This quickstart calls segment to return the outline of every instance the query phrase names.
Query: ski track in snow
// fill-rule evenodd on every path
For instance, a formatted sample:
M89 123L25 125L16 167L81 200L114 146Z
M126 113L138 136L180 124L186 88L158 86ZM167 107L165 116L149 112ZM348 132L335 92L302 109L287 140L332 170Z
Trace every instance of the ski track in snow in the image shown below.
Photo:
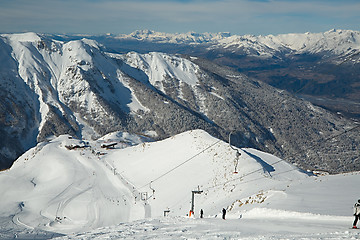
M102 162L108 167L110 171L113 170L115 176L117 176L122 183L126 186L128 187L129 191L131 191L135 199L135 203L136 202L140 200L141 201L143 206L144 206L144 218L148 218L151 217L151 207L147 199L143 199L141 198L141 194L139 190L133 184L117 171L116 172L116 168L106 161L107 160L101 159L101 163Z

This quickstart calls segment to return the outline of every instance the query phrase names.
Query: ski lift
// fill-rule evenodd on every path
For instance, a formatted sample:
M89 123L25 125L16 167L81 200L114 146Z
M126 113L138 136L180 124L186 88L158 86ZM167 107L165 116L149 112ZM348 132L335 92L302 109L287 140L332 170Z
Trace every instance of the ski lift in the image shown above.
M146 192L142 192L141 195L141 199L142 201L146 201L148 198L148 193Z
M231 135L233 132L234 131L230 132L229 137L229 142L230 148L236 151L236 159L234 161L235 166L234 167L234 172L232 173L236 174L238 173L237 169L238 165L238 161L240 156L241 156L241 154L238 149L233 148L233 146L231 144Z
M234 161L235 163L234 169L235 167L234 171L234 174L237 174L238 173L237 169L239 157L241 156L241 154L237 149L236 156L236 160Z
M168 216L169 212L170 214L170 209L169 208L165 210L164 211L164 217Z
M152 195L154 200L155 198L155 189L152 188L151 185L153 181L151 181L149 185L149 188L152 190L153 194Z

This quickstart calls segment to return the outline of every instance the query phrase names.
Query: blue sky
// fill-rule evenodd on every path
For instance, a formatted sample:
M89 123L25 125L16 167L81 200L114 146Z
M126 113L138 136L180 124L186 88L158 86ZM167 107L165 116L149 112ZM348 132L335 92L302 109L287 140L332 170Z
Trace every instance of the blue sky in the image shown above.
M148 29L161 32L180 33L192 31L199 32L229 32L240 35L247 34L262 35L288 33L323 32L334 28L339 29L345 29L360 30L360 0L153 0L10 0L0 0L0 33L7 33L31 31L42 33L75 33L96 34L111 33L115 34L132 32L136 30Z

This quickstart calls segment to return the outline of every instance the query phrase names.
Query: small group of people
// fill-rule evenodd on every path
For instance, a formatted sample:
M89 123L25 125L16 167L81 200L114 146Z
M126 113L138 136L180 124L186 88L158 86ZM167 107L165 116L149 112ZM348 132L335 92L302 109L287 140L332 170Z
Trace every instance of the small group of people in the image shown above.
M225 219L226 214L226 210L224 207L222 210L222 219L226 220ZM203 217L204 212L202 208L200 211L200 218L204 218ZM191 215L191 210L190 212L190 217Z

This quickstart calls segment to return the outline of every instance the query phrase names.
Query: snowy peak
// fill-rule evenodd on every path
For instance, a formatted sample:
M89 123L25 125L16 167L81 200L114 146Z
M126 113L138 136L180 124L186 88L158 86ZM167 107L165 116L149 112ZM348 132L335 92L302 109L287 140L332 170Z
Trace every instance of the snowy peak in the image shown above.
M41 41L41 36L33 32L28 32L28 33L10 34L3 34L0 36L8 38L10 41L25 42L32 42Z
M92 110L99 100L91 89L94 89L84 76L84 72L94 68L94 59L103 56L99 51L97 43L92 40L79 40L65 43L32 33L24 34L4 34L0 36L1 43L1 56L2 62L0 83L2 87L1 95L6 96L1 100L5 106L13 106L3 112L5 124L4 130L11 136L2 148L2 161L14 160L15 156L21 154L23 150L33 146L38 141L42 141L48 136L53 134L66 133L73 135L81 136L80 127L72 108L84 108ZM11 147L15 145L17 148Z
M332 52L336 54L341 54L347 51L349 48L354 49L360 49L360 32L348 30L333 30L323 33L316 33L294 34L287 34L279 35L275 37L281 44L290 48L295 51L302 52L317 53L325 51Z
M66 92L63 87L67 88L74 85L68 82L69 71L78 69L86 71L90 69L92 64L91 48L96 44L92 41L76 41L65 43L41 37L38 35L30 33L31 34L25 34L13 36L12 35L4 36L8 41L12 49L12 54L16 62L18 62L18 73L27 85L38 97L39 105L35 106L41 114L40 119L40 129L43 127L49 117L48 115L51 111L51 106L55 107L61 111L63 115L66 115L66 111L63 106L64 96L60 94L62 91Z
M275 53L287 52L294 54L301 54L305 53L310 54L324 54L331 53L335 55L343 55L353 51L360 51L360 32L348 30L332 30L324 33L287 34L260 36L251 36L247 35L243 36L234 36L220 40L218 46L234 49L247 49L247 53L251 55L251 51L255 51L256 55L264 56L268 55L271 56Z

